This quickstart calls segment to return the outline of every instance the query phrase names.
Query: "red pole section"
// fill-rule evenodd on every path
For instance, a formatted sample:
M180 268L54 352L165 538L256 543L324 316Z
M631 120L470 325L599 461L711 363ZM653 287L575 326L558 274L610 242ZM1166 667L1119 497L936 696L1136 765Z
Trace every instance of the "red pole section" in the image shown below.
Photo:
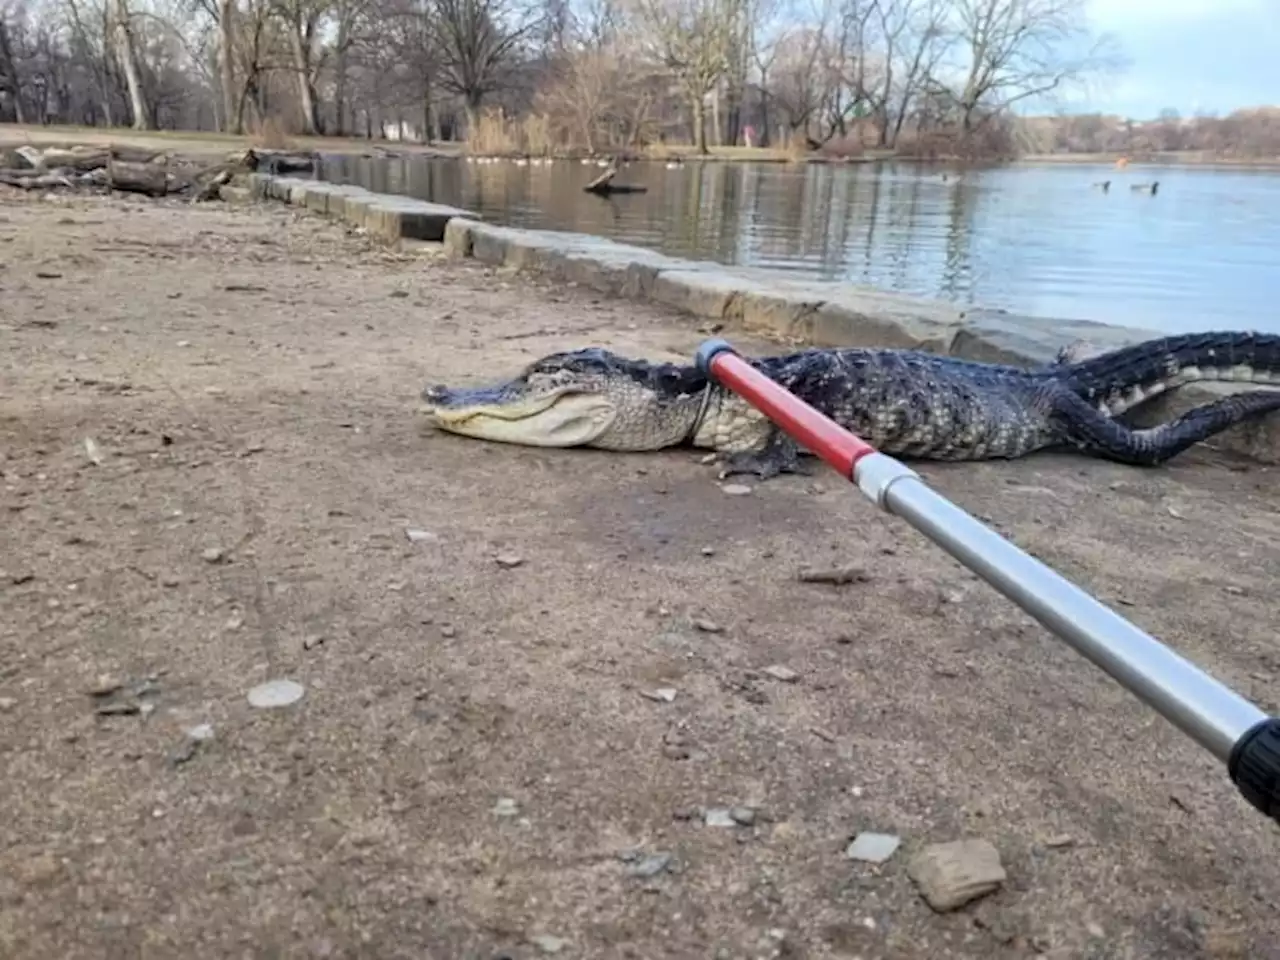
M739 356L727 342L718 339L706 342L698 352L698 366L706 373L744 398L790 436L852 482L855 465L864 457L877 452L874 448L798 398L792 393L757 370Z

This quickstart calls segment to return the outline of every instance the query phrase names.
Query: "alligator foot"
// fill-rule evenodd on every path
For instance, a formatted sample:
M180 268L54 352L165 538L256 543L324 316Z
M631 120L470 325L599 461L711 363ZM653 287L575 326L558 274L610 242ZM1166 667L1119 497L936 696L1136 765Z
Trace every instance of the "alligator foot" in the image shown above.
M801 461L797 445L788 437L783 435L770 440L764 448L757 452L732 453L723 459L718 479L723 479L736 475L751 474L763 481L773 478L783 473L812 476L812 469Z

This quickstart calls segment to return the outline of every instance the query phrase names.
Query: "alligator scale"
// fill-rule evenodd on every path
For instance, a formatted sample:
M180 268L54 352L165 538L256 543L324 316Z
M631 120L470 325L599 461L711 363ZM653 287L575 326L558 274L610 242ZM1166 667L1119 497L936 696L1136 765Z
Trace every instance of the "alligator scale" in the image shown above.
M970 361L929 353L888 349L815 349L748 360L754 367L884 453L908 459L959 461L1022 457L1040 450L1064 448L1131 465L1156 465L1242 421L1280 409L1280 335L1224 332L1169 336L1074 361L1066 350L1055 364L1031 369ZM753 473L763 478L801 470L797 445L751 405L692 366L631 359L595 347L544 356L508 382L472 388L428 387L422 393L423 411L440 430L488 440L543 447L585 446L618 451L650 451L685 444L716 451L723 463L721 475ZM1114 418L1156 396L1197 380L1267 384L1279 389L1242 392L1194 408L1170 421L1144 430L1127 427Z

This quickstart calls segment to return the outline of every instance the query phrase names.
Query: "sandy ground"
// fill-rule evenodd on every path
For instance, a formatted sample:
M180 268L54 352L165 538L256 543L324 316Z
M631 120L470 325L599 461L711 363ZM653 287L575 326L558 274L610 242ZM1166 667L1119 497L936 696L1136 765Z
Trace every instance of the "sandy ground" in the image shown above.
M0 197L0 810L0 954L7 958L190 957L571 958L960 957L1280 957L1278 835L1236 795L1219 764L901 522L878 513L831 473L782 478L730 497L689 451L644 455L511 448L425 432L413 410L423 384L505 375L533 356L589 342L658 357L688 356L702 335L674 315L421 254L393 254L293 210ZM1280 503L1274 473L1201 451L1150 473L1067 457L921 468L936 487L1273 711L1280 663L1271 575L1280 565ZM905 866L928 843L983 837L999 848L1008 877L1001 890L954 913L935 913L920 896ZM844 847L860 830L899 834L903 847L881 867L848 860ZM306 696L288 709L255 710L246 692L275 677L300 681ZM867 576L841 587L798 583L800 568L854 564ZM736 806L748 826L705 826L700 810Z

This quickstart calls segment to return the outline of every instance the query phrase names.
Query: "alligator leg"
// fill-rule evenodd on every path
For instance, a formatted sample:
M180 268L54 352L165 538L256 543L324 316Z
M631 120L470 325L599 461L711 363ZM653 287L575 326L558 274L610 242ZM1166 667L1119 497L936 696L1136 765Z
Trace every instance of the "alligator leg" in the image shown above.
M1054 417L1062 425L1068 442L1085 452L1110 460L1137 466L1158 466L1194 445L1248 419L1280 409L1280 391L1263 390L1226 396L1222 399L1190 409L1177 418L1152 428L1133 429L1107 417L1074 393L1065 390L1054 392L1051 400Z
M1102 348L1090 341L1080 338L1064 346L1057 351L1053 360L1046 366L1053 367L1065 366L1100 355L1105 352Z
M782 431L775 428L771 433L764 447L759 451L734 453L724 457L719 474L720 479L742 474L753 474L763 481L787 473L809 476L813 473L808 466L801 462L799 449L796 443Z

